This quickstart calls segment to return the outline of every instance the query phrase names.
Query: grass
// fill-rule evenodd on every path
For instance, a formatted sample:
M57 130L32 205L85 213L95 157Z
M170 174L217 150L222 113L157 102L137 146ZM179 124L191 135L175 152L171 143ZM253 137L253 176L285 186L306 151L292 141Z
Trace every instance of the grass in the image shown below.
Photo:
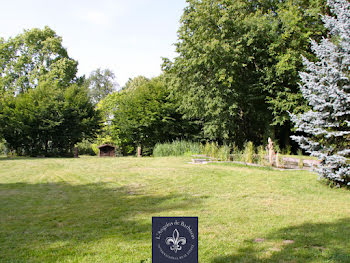
M199 262L221 263L238 262L350 262L350 192L344 189L331 189L317 181L315 175L306 171L279 171L266 168L248 167L230 164L197 165L188 163L191 157L127 158L108 158L84 157L77 159L51 158L34 159L28 158L0 159L0 262L151 262L151 216L199 216Z

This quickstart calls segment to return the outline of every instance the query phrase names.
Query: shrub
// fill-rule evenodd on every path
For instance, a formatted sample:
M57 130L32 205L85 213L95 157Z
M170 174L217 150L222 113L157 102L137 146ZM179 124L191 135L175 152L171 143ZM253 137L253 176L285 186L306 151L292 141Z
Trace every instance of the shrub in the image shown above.
M83 141L76 144L76 148L77 146L78 148L79 155L89 155L93 156L97 154L94 150L93 148L93 144L89 141L87 140L83 140Z
M98 155L99 153L99 148L98 147L99 145L95 143L91 145L93 151L95 155Z

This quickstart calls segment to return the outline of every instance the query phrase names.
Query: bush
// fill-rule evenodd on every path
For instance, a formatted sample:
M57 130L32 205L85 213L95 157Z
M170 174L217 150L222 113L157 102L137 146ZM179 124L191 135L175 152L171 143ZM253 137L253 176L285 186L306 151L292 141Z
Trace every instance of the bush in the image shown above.
M87 140L83 140L83 141L76 144L76 148L77 146L78 148L79 155L90 155L92 156L97 155L98 151L97 153L94 151L93 144Z
M11 150L15 150L17 155L34 156L73 156L73 149L75 144L79 142L84 138L88 139L94 137L96 132L101 127L101 117L99 111L96 111L87 93L87 89L74 84L66 88L62 88L55 82L48 81L46 82L40 82L39 86L24 93L21 93L16 96L6 96L1 98L0 121L0 132L4 137L8 146Z

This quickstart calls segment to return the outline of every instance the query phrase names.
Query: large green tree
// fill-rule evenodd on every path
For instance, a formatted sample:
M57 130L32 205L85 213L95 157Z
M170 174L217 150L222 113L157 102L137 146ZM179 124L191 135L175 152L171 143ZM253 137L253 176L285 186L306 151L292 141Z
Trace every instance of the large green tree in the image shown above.
M56 82L61 87L66 87L79 80L76 76L78 63L69 57L67 51L62 45L62 38L56 35L54 31L46 26L43 30L34 28L7 40L0 38L0 94L7 92L14 94L22 93L30 89L34 89L40 81L49 79Z
M134 90L138 88L140 86L148 82L149 82L150 79L149 79L144 76L140 76L142 75L133 78L129 78L128 80L123 87L123 90Z
M18 155L42 156L73 155L73 146L84 138L89 138L94 137L100 126L101 117L92 104L88 95L87 89L74 84L64 89L59 88L50 82L41 82L36 89L30 90L24 93L19 94L15 97L8 95L0 99L0 132L6 140L9 149L16 151Z
M20 155L46 155L63 155L72 154L73 145L85 138L93 137L100 126L101 116L95 109L89 98L87 89L82 84L82 78L77 78L77 62L69 58L66 49L62 47L62 39L51 29L46 26L43 30L37 29L28 30L13 38L0 40L0 135L5 139L9 149L14 150Z
M280 141L284 145L289 144L289 137L291 133L291 124L289 112L292 112L296 114L307 111L309 108L299 89L299 81L300 83L299 71L304 68L302 58L303 56L312 60L316 59L311 50L310 38L319 39L325 34L326 30L321 20L320 14L327 12L326 0L294 0L292 1L281 1L277 6L276 15L272 17L274 34L273 40L269 45L269 57L272 62L270 66L264 69L264 87L268 95L266 99L273 116L272 124Z
M107 134L111 136L115 142L119 142L123 154L127 154L134 153L137 146L141 146L145 155L151 154L154 145L158 142L170 141L179 138L191 139L193 134L198 133L198 129L195 123L182 119L183 115L179 112L177 104L171 99L169 99L169 91L162 77L159 77L148 80L145 78L139 82L141 78L137 77L135 81L130 81L132 88L127 88L109 95L99 104L100 108L110 120L106 120L107 128L106 127Z
M300 54L308 53L309 37L323 33L317 13L321 11L322 1L289 1L201 0L188 0L188 4L181 19L181 25L178 32L179 40L176 44L178 55L173 61L165 60L164 67L174 94L181 102L181 107L185 112L187 117L200 119L203 123L203 132L207 138L222 141L230 141L242 146L245 140L250 140L256 143L260 143L268 136L286 132L280 127L273 127L273 125L284 125L288 121L286 111L302 110L306 105L297 89L298 71L302 66Z

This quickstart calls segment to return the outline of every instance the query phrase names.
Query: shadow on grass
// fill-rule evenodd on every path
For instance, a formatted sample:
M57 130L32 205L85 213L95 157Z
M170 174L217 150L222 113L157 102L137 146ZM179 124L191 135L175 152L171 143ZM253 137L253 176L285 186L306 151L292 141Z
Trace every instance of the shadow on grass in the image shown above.
M269 166L259 166L251 165L243 163L229 162L211 162L213 163L208 163L208 165L213 166L227 166L232 167L247 168L255 170L273 171L275 170L275 169Z
M151 215L171 215L171 211L180 209L185 210L200 203L202 198L183 195L168 194L162 195L150 195L144 194L139 186L133 186L113 188L106 184L71 185L66 183L31 184L23 183L16 183L14 184L0 184L0 262L63 262L65 257L73 257L87 254L93 256L93 251L83 250L89 243L109 238L113 249L108 253L131 253L127 251L118 251L118 243L123 242L130 245L136 242L143 248L151 245ZM150 250L144 252L150 257Z
M345 218L332 223L322 223L314 224L308 223L297 226L284 228L272 233L266 237L264 241L260 243L254 242L254 240L246 240L236 253L229 256L221 256L213 258L212 263L247 262L345 262L350 262L350 251L349 247L350 241L350 218ZM264 243L271 241L276 245L273 247L264 246ZM268 251L267 255L261 256Z
M18 160L25 160L40 159L46 158L47 157L40 158L42 157L38 158L40 157L12 157L4 156L0 156L0 161Z
M0 156L0 161L13 161L30 160L37 160L54 159L76 159L73 157L56 157L58 156L52 157L45 157L47 156L38 157L20 156L11 157L7 156Z

